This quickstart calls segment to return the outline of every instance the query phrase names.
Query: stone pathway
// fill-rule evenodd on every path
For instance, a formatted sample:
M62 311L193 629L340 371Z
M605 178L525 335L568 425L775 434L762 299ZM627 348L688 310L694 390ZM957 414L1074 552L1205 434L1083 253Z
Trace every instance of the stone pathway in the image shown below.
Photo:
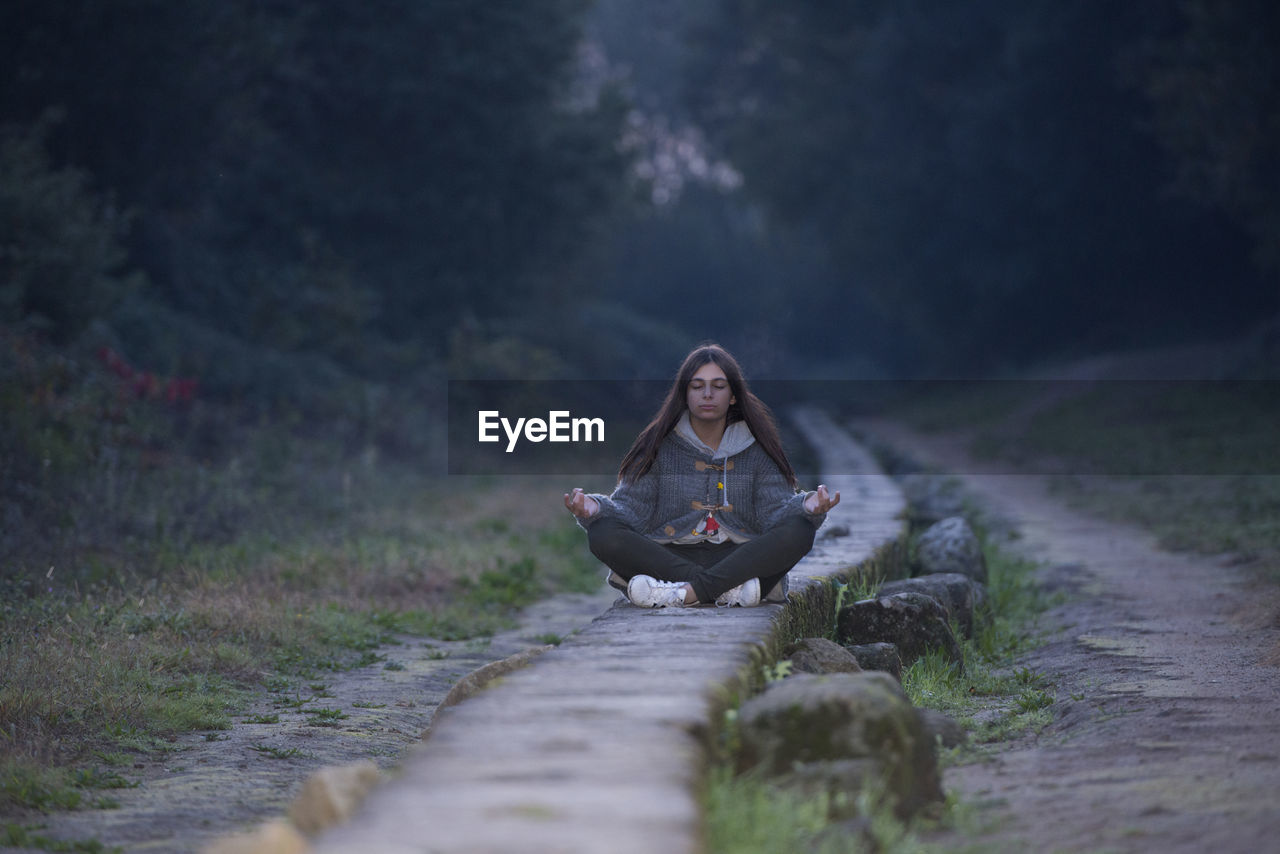
M376 789L352 820L316 841L320 852L518 852L522 854L590 852L673 854L700 850L702 835L698 787L705 765L704 741L719 691L734 684L758 647L772 639L784 606L645 610L620 600L581 632L478 694L436 715L429 738L405 759L397 779ZM828 529L848 528L847 536L822 536L814 549L792 572L792 607L803 607L803 590L819 579L857 565L901 532L902 495L863 448L821 414L801 411L794 419L816 447L824 449L823 469L841 473L824 481L842 493L842 503L828 516Z

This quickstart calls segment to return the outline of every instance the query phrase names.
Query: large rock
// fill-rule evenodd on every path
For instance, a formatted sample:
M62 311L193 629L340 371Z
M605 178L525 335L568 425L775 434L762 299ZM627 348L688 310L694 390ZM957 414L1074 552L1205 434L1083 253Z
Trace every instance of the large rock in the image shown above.
M306 833L314 835L334 825L346 821L359 805L379 778L379 771L372 761L362 760L352 764L319 769L308 778L289 809L289 816L295 826Z
M949 748L960 746L968 741L968 732L959 722L942 712L932 709L922 708L918 710L924 730L942 747Z
M808 789L819 787L831 791L857 791L867 778L884 785L899 814L907 817L929 802L942 799L934 739L896 681L884 672L820 675L800 674L773 683L761 694L744 703L738 714L742 768L759 767L785 785Z
M976 536L964 518L955 516L937 522L922 533L917 541L916 560L920 575L943 573L959 573L985 584L987 580L987 569L983 552Z
M883 596L909 592L926 594L940 603L965 637L972 637L976 619L980 619L986 603L986 590L984 585L961 573L939 573L912 578L890 581L881 586L878 595Z
M821 674L826 673L846 673L859 672L863 669L852 652L828 639L815 637L802 639L793 644L788 652L788 657L791 662L793 672Z
M879 642L867 644L851 644L844 647L854 656L863 671L879 671L888 673L901 683L902 677L902 662L895 644L886 642Z
M901 476L897 482L908 504L908 516L912 524L921 527L933 524L946 518L961 515L964 511L960 482L952 477L921 473L912 473Z
M839 642L845 646L883 642L893 643L897 648L904 667L933 649L940 649L951 662L963 666L962 652L950 627L948 613L936 600L923 594L907 592L858 601L841 609L837 617L837 633Z

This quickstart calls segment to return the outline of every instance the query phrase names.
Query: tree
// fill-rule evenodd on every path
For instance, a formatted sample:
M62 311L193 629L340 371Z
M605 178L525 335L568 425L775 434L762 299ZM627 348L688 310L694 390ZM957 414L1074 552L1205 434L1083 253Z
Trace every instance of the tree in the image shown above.
M946 370L979 370L1090 345L1124 345L1209 321L1240 320L1257 306L1256 283L1237 277L1239 237L1218 219L1161 197L1164 162L1155 140L1142 129L1142 97L1123 83L1120 64L1134 44L1169 21L1162 4L991 0L961 5L927 0L849 4L723 0L720 14L697 36L705 59L691 79L692 106L744 175L746 190L767 205L776 223L812 228L823 237L850 288L867 297L921 365ZM1237 301L1203 287L1208 277L1246 282ZM815 320L836 333L839 311Z
M203 0L176 4L153 0L94 3L16 0L0 10L0 50L7 72L0 76L0 120L29 124L52 104L67 116L49 138L55 166L75 165L138 213L128 248L152 283L145 297L156 305L264 351L316 354L359 372L381 375L443 353L448 331L464 316L519 315L523 304L562 297L582 247L621 189L623 163L615 145L625 105L608 91L596 103L569 105L564 93L572 76L585 0L552 0L543 3L385 0L354 4L332 0Z
M39 328L61 343L74 337L92 320L108 312L120 298L139 284L137 277L122 273L126 254L121 244L129 217L109 200L94 193L82 171L51 168L44 140L57 115L52 114L32 128L0 128L0 319Z
M1280 39L1280 8L1262 0L1185 0L1180 5L1184 20L1179 32L1155 42L1149 52L1145 88L1156 108L1154 123L1161 140L1174 155L1177 168L1175 187L1181 193L1229 212L1245 223L1255 239L1257 260L1273 270L1280 269L1280 62L1275 51Z

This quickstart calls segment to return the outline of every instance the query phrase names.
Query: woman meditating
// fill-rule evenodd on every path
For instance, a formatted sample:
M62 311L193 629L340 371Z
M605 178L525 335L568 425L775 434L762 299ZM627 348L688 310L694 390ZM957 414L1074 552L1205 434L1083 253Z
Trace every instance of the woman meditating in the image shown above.
M610 584L625 591L631 602L641 607L681 607L702 604L756 606L764 599L784 601L786 573L808 552L827 511L840 502L839 491L829 495L824 484L812 492L801 493L768 408L749 390L735 359L719 345L707 344L694 349L685 359L662 406L621 461L617 486L610 495L588 494L575 487L563 501L587 532L590 551L611 569Z

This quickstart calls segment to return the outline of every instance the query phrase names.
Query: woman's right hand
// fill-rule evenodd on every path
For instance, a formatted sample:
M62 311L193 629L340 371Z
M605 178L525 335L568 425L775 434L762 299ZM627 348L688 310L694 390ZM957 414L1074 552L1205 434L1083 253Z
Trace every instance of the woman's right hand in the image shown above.
M594 498L585 494L582 488L574 488L571 493L564 494L564 501L566 508L578 518L587 519L595 515L599 510L599 504Z

